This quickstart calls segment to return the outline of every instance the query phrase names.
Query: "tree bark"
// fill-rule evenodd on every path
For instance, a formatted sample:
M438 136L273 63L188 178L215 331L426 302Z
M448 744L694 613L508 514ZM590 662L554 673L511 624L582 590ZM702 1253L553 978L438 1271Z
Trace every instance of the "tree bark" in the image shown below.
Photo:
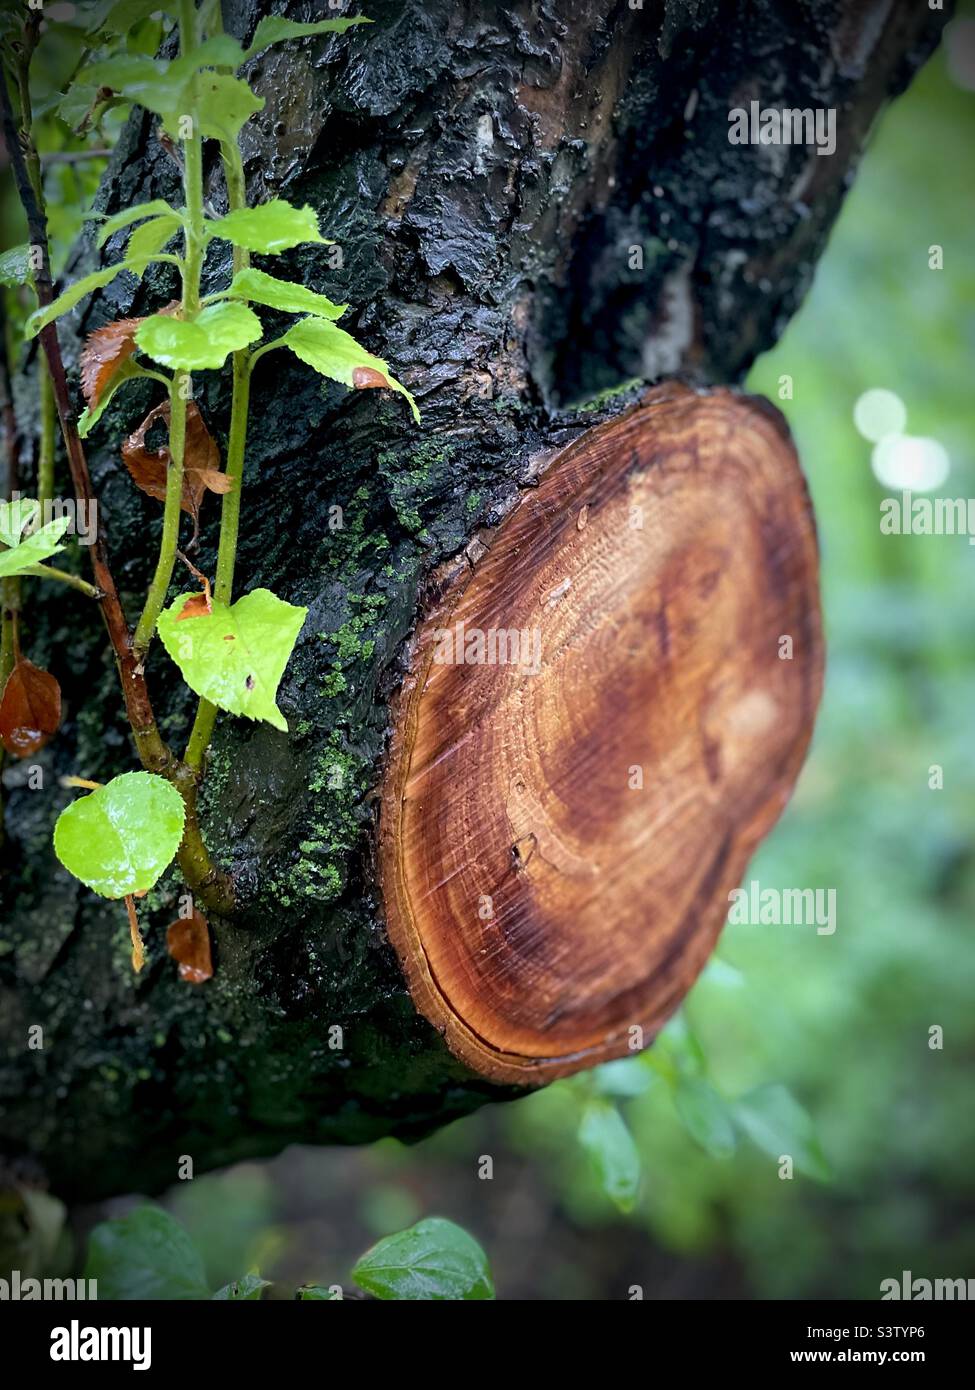
M408 641L438 568L503 519L552 454L635 403L637 390L577 408L604 389L680 373L695 384L734 383L778 336L803 296L875 116L931 52L945 16L911 0L786 5L674 0L636 10L608 0L514 5L376 0L372 27L268 51L247 74L267 103L243 141L250 196L312 203L343 252L340 267L321 246L284 257L288 272L350 306L349 324L418 396L424 423L417 429L397 396L332 387L279 353L255 372L238 565L239 591L261 585L311 610L280 694L290 735L225 717L220 721L200 815L216 859L234 873L242 910L214 927L215 977L198 988L180 981L163 943L182 889L173 873L141 905L151 965L137 978L129 970L125 913L74 883L54 860L50 839L66 772L102 780L135 764L103 632L83 601L30 592L24 624L31 654L60 678L68 717L59 738L39 755L44 789L31 789L24 764L8 769L0 972L0 1152L17 1172L36 1173L67 1199L160 1188L175 1180L183 1154L197 1171L299 1142L364 1142L389 1133L413 1139L487 1101L515 1094L462 1062L416 1008L387 935L375 868L378 797L395 697L412 658ZM133 615L150 575L160 514L130 483L118 450L156 398L143 386L117 398L92 441L91 468L123 601ZM135 115L124 132L103 187L103 212L160 195L178 200L178 172L148 117ZM837 149L730 144L727 111L755 99L768 106L837 108ZM163 272L138 287L117 281L72 316L73 347L102 323L164 304L174 288ZM181 744L193 709L157 643L146 672L165 735ZM226 440L228 382L203 377L197 403L222 445ZM240 0L224 6L227 29L246 38L269 4ZM213 573L217 514L205 508L197 565ZM211 157L206 197L222 208L221 170ZM223 283L229 267L212 256L208 289ZM309 6L274 4L273 11L307 19ZM40 1024L44 1048L28 1047L29 1028ZM72 271L95 264L86 242Z

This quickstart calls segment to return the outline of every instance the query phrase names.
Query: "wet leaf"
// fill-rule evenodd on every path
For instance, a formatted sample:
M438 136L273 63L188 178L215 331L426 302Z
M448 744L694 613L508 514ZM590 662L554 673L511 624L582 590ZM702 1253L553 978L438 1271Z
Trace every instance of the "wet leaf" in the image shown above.
M213 973L208 924L204 916L195 909L189 918L177 918L167 929L167 951L178 962L180 978L192 984L200 984L211 978Z
M187 404L183 486L181 508L193 518L195 531L198 526L200 505L207 490L222 495L231 489L233 483L219 468L220 460L219 451L195 403ZM136 485L149 496L159 501L165 501L167 472L171 457L168 445L156 449L146 448L146 434L157 421L163 421L168 429L170 422L170 403L165 401L151 411L139 427L122 445L122 458Z
M136 350L135 332L141 322L141 317L116 321L96 330L87 337L80 359L80 368L82 392L89 407L96 407L114 375Z
M343 33L350 27L360 24L369 24L375 22L363 16L359 16L306 23L296 22L276 16L267 16L259 22L250 45L243 55L246 60L274 44L307 36L325 33Z
M494 1289L486 1256L479 1243L462 1228L444 1218L426 1218L408 1229L382 1239L359 1259L352 1272L354 1282L380 1299L404 1301L493 1300Z
M15 501L0 501L0 542L9 547L14 547L20 544L21 536L26 526L34 521L40 510L40 502L36 499L22 498Z
M183 834L185 812L182 798L172 785L159 776L145 772L125 773L66 807L57 820L54 833L55 852L66 869L100 895L114 900L150 889L175 856Z
M415 419L420 420L419 410L411 393L393 377L387 363L367 352L353 336L330 321L322 318L305 318L293 325L281 341L304 362L319 373L350 387L387 387L404 395L408 401Z
M48 672L22 658L14 666L5 684L0 702L0 740L8 753L19 758L30 756L44 746L56 732L61 722L61 692L57 680Z
M307 608L290 605L265 589L256 589L229 606L214 600L211 613L185 622L181 617L189 597L180 596L158 618L158 633L167 651L179 667L190 690L226 711L256 720L265 720L277 729L287 732L286 722L275 701L278 686L307 613Z
M55 519L19 540L18 544L0 553L0 577L8 577L23 573L29 567L39 563L65 548L58 543L72 521L69 515Z
M237 302L223 301L206 306L193 321L170 318L160 313L145 319L137 330L136 338L138 347L157 362L169 367L183 370L220 369L230 353L243 349L262 337L260 319L245 305Z
M330 319L338 319L349 306L335 304L325 296L302 285L282 280L253 267L246 267L235 274L227 292L227 297L260 304L289 313L309 313Z
M14 247L0 254L0 285L12 288L29 283L31 277L30 256L30 244L23 244Z
M318 214L308 205L298 208L281 199L274 199L262 205L238 209L207 225L208 233L258 254L276 254L304 243L334 244L321 237L319 227Z

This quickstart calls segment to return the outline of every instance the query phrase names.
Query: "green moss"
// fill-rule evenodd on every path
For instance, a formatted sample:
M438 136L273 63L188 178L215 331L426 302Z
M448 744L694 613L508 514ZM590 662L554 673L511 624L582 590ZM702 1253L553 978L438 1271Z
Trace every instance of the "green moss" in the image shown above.
M585 413L590 413L598 411L616 397L623 395L643 384L640 378L632 378L604 390L578 407L579 411Z

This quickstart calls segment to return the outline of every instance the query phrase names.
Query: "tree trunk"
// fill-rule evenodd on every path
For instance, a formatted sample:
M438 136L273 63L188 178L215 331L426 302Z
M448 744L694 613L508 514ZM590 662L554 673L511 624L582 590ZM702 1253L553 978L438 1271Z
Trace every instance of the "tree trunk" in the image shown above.
M38 758L44 789L31 789L26 766L7 772L3 926L0 934L0 1153L66 1198L91 1198L172 1183L184 1154L198 1171L295 1142L363 1142L391 1133L413 1139L487 1101L520 1093L502 1085L560 1074L621 1050L629 1024L647 1027L646 1042L702 965L746 856L786 796L807 739L818 685L815 560L799 475L784 437L762 412L727 393L692 398L694 439L653 457L661 410L690 409L658 397L621 420L638 389L578 409L579 402L634 378L733 384L778 336L809 283L876 112L904 86L935 44L944 16L912 0L801 4L666 0L639 10L607 0L551 5L379 0L367 8L375 23L338 39L307 40L258 57L248 75L267 105L243 137L253 200L279 195L313 204L343 257L325 246L290 253L293 275L351 306L348 322L419 398L418 429L397 396L322 385L320 377L277 353L255 372L238 558L239 589L263 586L310 609L280 692L290 734L224 716L219 725L201 815L208 846L235 877L242 909L233 919L214 921L215 977L201 987L179 979L165 949L165 928L178 915L178 876L167 876L140 907L151 963L140 977L129 970L128 927L120 904L105 903L71 880L52 856L51 824L68 797L57 778L67 772L101 780L135 765L103 630L83 600L30 592L25 629L32 655L59 676L67 714L61 734ZM685 555L633 560L625 594L610 583L543 611L561 623L583 596L626 633L626 612L636 612L638 675L662 659L673 672L680 700L657 727L661 739L700 720L703 821L681 801L686 781L654 782L646 823L715 870L696 886L669 884L661 861L639 855L640 833L629 822L615 921L629 921L646 876L648 901L670 904L651 950L629 924L609 965L559 957L558 925L577 918L591 880L565 868L605 865L613 822L604 788L593 824L553 825L550 789L521 788L481 749L480 768L510 809L484 829L490 855L511 829L505 868L541 914L543 951L534 934L495 936L497 972L480 973L478 924L467 944L450 940L450 902L429 929L421 884L462 844L478 858L476 816L461 842L434 809L400 825L409 690L414 689L431 617L408 645L418 619L515 536L529 559L506 627L531 627L518 613L535 580L557 579L541 510L545 487L568 508L581 554L599 544L599 504L633 473L653 491L681 453L697 459ZM118 455L121 442L156 399L133 389L102 420L89 456L122 597L131 615L146 592L160 510L133 487ZM178 169L140 112L124 131L103 188L106 213L154 196L178 198ZM770 107L836 108L836 149L731 144L727 112L755 100ZM144 312L172 297L165 272L127 289L119 280L74 314L62 337L75 356L83 335L116 317ZM765 635L803 631L809 639L794 665L721 647L724 619L757 640L743 617L745 596L765 604ZM565 684L590 730L613 715L615 646L567 670ZM146 668L165 734L178 745L193 707L158 643ZM752 664L720 705L720 732L738 743L710 753L707 721L701 718L714 687L694 664L712 655L719 684L737 658ZM263 11L304 18L325 8L238 1L224 5L227 29L246 38ZM603 466L602 436L584 431L618 430L634 458L611 463L604 495L587 490L576 465ZM203 375L196 399L224 445L229 387L223 376ZM725 423L755 445L748 469L730 448L718 476L700 462ZM429 695L420 747L450 744L449 720L462 718ZM649 598L680 573L669 655ZM739 778L765 760L756 796L735 821L728 808ZM205 505L197 564L212 574L217 510ZM761 492L736 515L728 488L735 467ZM650 689L619 671L626 725ZM717 538L705 563L705 499L714 490ZM672 540L689 521L665 505L656 522ZM768 677L771 705L745 699L756 671ZM207 198L220 208L223 190L218 162L209 163ZM746 537L744 556L731 558L731 528ZM583 677L588 662L608 662L595 685ZM572 942L596 939L597 912ZM444 969L433 999L422 972ZM28 1047L29 1028L43 1027L43 1049ZM210 289L228 267L211 259Z

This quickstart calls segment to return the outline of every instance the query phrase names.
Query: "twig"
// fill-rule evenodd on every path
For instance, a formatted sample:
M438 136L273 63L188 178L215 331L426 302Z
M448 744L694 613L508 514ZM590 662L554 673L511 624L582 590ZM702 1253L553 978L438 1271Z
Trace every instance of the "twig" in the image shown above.
M107 158L113 152L107 148L71 151L57 151L41 153L39 157L43 166L74 164L100 158Z
M90 554L96 585L102 591L101 607L118 667L127 714L143 765L150 771L171 775L176 761L159 734L145 682L133 653L129 629L111 570L104 536L100 527ZM5 80L0 82L0 98L4 134L18 192L27 219L29 242L39 249L41 264L35 274L35 289L40 307L51 305L54 296L50 267L46 217L29 175ZM76 499L90 509L95 499L87 464L70 399L56 325L53 321L41 329L40 338L46 356Z

